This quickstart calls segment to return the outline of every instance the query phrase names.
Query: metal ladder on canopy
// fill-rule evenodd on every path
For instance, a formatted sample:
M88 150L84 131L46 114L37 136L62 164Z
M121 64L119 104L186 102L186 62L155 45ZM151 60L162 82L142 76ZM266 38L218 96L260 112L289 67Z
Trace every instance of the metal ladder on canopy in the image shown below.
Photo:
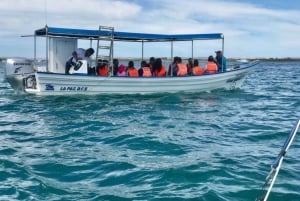
M112 66L113 56L113 51L114 31L114 27L104 26L99 26L99 35L97 44L96 61L97 65L99 63L106 64L109 66L111 74L113 74L112 70L113 70Z

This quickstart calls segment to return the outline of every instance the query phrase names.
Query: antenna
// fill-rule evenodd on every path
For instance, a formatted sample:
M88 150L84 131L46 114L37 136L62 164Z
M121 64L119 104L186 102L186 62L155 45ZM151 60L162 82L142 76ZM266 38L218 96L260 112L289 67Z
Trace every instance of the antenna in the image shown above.
M46 26L47 24L47 0L44 0L44 7L45 21Z

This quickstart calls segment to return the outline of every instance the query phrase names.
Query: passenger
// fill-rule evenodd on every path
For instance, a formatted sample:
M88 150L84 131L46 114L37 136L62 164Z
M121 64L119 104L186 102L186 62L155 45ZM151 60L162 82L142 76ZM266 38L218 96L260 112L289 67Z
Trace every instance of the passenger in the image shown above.
M98 63L96 70L98 75L101 76L108 76L108 61L106 60L99 60Z
M117 59L113 59L113 75L116 76L117 76L117 75L119 68L119 60Z
M212 74L217 73L218 69L218 67L214 60L213 56L212 55L208 57L208 61L206 65L206 68L205 73L210 74Z
M186 64L183 64L182 61L181 57L178 57L177 61L176 59L176 65L173 72L173 76L186 76L187 74L187 68Z
M193 60L194 59L190 58L189 57L187 65L187 69L188 75L192 75L193 73L193 69L194 63L193 65Z
M226 72L226 59L223 55L222 51L219 50L219 51L214 52L216 53L216 57L215 57L218 68L218 72Z
M148 66L146 61L142 60L144 61L141 61L141 68L138 70L140 78L141 77L151 77L152 75L150 67Z
M152 74L153 72L153 67L155 62L155 58L154 57L150 57L148 66L150 67L151 71Z
M168 71L168 75L170 76L178 74L177 73L176 62L181 58L177 56L176 55L173 59L173 61L169 66ZM176 70L176 72L173 71Z
M202 75L204 72L203 68L199 65L199 63L198 59L194 59L194 61L192 71L192 75Z
M139 75L138 71L134 66L134 62L133 61L129 61L127 71L127 75L130 77L138 77Z
M157 58L155 61L153 68L153 75L157 77L162 77L166 76L166 68L163 64L162 66L162 62L161 58Z
M123 77L121 76L126 76L126 67L122 64L118 67L117 76Z
M94 54L94 50L93 48L89 48L86 50L82 48L79 48L72 52L72 57L69 58L66 63L66 67L65 72L66 74L70 74L70 68L79 60L85 60L87 61L88 69L88 73L91 74L95 74L95 69L92 69L91 66L91 59L90 57Z

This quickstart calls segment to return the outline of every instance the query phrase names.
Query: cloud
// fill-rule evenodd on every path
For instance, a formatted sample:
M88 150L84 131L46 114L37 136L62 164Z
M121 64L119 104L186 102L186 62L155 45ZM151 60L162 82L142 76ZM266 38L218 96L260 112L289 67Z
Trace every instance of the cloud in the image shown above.
M5 27L8 30L17 30L21 28L25 32L29 30L31 31L36 28L44 26L46 24L54 26L71 26L85 28L95 28L101 23L105 24L108 19L110 23L115 20L132 20L138 15L141 9L138 5L123 1L95 0L87 0L83 2L82 0L43 0L1 0L0 11L2 16L3 16L0 22L1 27ZM2 32L1 30L0 34L10 34L10 31Z
M114 26L117 31L161 33L224 33L226 53L228 57L287 57L285 56L297 57L298 55L295 50L299 47L298 37L300 33L300 11L296 9L285 10L280 8L274 9L270 9L254 3L245 3L238 1L212 0L208 1L204 0L191 0L187 1L175 0L134 0L130 1L120 0L45 0L2 0L0 6L1 17L0 22L0 41L5 50L0 50L0 56L10 56L14 55L29 56L28 54L32 52L23 47L21 52L18 51L20 45L27 45L29 39L19 38L20 35L27 34L32 34L34 30L43 27L47 24L50 26L76 28L97 29L99 25ZM208 54L210 50L206 51L200 50L199 53ZM204 47L214 48L206 43Z

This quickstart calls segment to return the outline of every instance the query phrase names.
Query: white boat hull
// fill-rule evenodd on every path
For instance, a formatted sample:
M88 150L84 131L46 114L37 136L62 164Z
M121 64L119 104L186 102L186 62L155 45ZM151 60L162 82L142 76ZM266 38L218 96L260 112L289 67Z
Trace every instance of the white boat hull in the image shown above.
M83 75L69 75L54 73L36 72L30 76L24 77L24 91L27 93L42 95L60 95L83 94L88 94L92 95L101 94L146 94L161 93L198 92L209 91L217 89L229 89L240 88L248 72L254 68L257 62L242 65L240 68L222 73L208 75L177 77L153 77L149 78L139 77L107 77Z

